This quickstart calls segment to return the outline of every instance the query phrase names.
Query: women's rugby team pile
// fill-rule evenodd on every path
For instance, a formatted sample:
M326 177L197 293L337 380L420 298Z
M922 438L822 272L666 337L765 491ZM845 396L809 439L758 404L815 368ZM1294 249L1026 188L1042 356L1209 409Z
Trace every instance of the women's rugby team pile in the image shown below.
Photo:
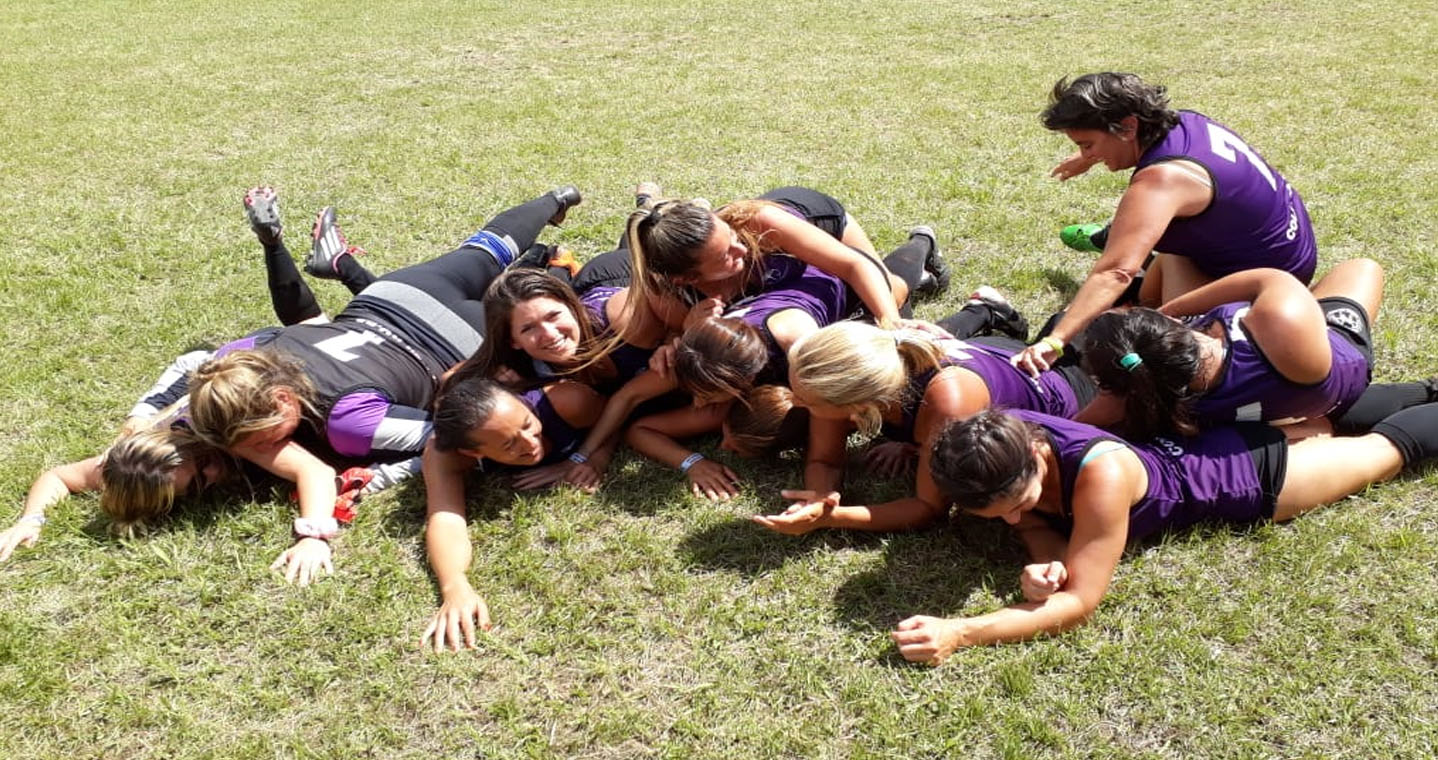
M267 327L215 349L181 355L131 411L119 438L97 457L54 468L35 481L18 522L0 535L0 561L38 540L46 508L69 493L94 489L117 530L128 533L166 516L175 501L218 482L280 478L296 484L295 542L273 564L302 585L331 570L331 541L361 498L422 472L428 506L425 544L443 598L423 637L435 649L473 647L490 613L467 579L472 554L465 514L466 478L505 471L516 489L566 483L596 490L619 443L684 475L695 495L722 501L739 493L740 475L686 445L694 437L718 433L722 449L742 457L803 448L803 487L783 492L789 508L753 522L788 535L824 528L895 531L929 526L955 509L1012 524L1033 558L1020 574L1023 603L971 618L910 617L891 634L906 659L938 664L958 647L1024 639L1078 625L1097 608L1128 540L1206 520L1281 521L1364 488L1438 454L1438 381L1370 385L1383 272L1371 259L1342 261L1318 278L1314 233L1300 194L1235 133L1201 113L1171 110L1163 89L1129 74L1099 73L1057 83L1041 120L1079 148L1052 172L1065 180L1102 163L1111 171L1134 170L1110 224L1066 227L1063 242L1099 256L1074 297L1029 343L1029 325L995 289L981 286L958 312L934 324L910 318L913 300L947 290L951 276L932 229L919 227L885 257L838 201L815 190L789 186L712 210L707 202L665 199L656 185L642 184L618 247L583 263L537 237L582 199L575 187L562 187L501 213L450 253L376 278L359 263L328 207L315 220L306 271L343 282L355 296L332 320L322 313L285 245L277 196L266 186L248 191L243 207L264 251L271 300L282 327ZM855 505L841 495L850 433L874 436L865 465L885 476L914 473L913 496L885 503Z

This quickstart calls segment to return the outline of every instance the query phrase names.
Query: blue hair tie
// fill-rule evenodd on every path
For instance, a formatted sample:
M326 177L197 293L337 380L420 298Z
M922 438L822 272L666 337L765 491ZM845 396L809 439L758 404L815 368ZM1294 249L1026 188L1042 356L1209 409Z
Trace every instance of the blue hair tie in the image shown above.
M1143 364L1143 359L1135 352L1129 352L1120 357L1117 362L1120 367L1128 372L1132 372L1138 367Z

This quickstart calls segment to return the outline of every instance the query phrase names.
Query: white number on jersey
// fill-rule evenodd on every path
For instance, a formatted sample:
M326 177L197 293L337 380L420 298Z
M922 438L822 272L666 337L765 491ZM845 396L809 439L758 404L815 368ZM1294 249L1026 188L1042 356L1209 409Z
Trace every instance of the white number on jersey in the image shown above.
M353 350L365 344L378 345L384 341L377 335L367 330L360 332L346 332L316 343L314 347L338 361L343 362L350 362L360 357Z
M1275 177L1262 159L1245 143L1238 136L1215 124L1209 122L1207 126L1211 149L1213 153L1231 162L1237 163L1237 153L1243 154L1251 165L1268 183L1276 192L1277 186Z

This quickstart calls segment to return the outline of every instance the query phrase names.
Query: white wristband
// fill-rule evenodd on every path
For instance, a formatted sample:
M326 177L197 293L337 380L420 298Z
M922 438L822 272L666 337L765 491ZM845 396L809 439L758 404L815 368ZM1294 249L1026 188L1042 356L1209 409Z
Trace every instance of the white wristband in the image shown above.
M333 517L309 518L295 518L293 528L296 536L302 538L313 538L327 541L338 534L338 521Z
M47 523L47 519L44 515L38 514L32 514L30 515L23 515L17 518L17 523L32 523L38 526L42 526Z
M681 472L687 473L694 465L705 458L703 454L696 452L694 452L684 459L679 466Z

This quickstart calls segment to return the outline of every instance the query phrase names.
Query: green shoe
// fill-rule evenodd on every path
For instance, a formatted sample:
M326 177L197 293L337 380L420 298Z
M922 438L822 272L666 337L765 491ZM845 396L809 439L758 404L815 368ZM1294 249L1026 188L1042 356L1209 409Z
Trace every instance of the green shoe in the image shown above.
M1060 240L1069 248L1083 252L1099 252L1103 250L1103 242L1106 242L1106 234L1102 235L1098 241L1094 240L1094 236L1101 232L1106 232L1107 225L1096 223L1068 225L1060 231Z

